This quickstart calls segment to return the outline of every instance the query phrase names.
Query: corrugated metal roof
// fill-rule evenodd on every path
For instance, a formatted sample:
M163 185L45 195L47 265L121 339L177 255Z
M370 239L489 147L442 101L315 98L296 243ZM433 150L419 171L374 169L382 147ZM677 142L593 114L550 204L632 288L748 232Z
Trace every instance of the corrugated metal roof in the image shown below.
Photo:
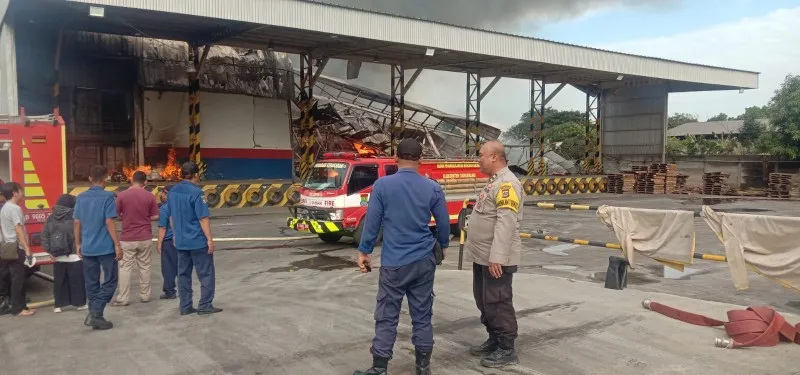
M739 133L744 124L744 120L729 120L727 121L690 122L680 125L668 130L668 136L673 137L692 135L710 135L715 134L719 135L726 134L730 135ZM760 124L767 126L770 122L766 119L760 119L756 121Z
M122 7L183 15L215 18L277 27L288 38L303 38L305 33L312 32L384 42L422 49L429 47L449 51L451 56L463 54L467 57L482 56L489 59L483 62L489 67L498 69L497 74L503 75L508 67L529 69L541 64L583 70L587 77L593 72L599 72L709 85L695 90L727 88L758 88L758 73L626 54L464 27L308 1L286 0L227 0L65 0L71 2Z

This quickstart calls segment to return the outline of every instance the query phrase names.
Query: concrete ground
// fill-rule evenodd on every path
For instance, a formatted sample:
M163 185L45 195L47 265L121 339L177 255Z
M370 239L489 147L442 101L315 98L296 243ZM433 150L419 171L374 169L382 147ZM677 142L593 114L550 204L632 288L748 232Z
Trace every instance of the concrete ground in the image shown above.
M54 373L121 374L346 374L369 365L377 273L361 274L355 269L355 250L348 244L325 245L316 239L284 240L298 234L285 228L286 209L215 209L212 225L216 238L276 237L267 242L218 242L216 305L226 310L214 316L178 316L177 301L136 302L125 308L108 307L106 315L116 326L109 332L95 332L82 325L84 314L71 310L55 315L50 308L43 308L32 318L0 317L0 374ZM800 322L800 296L755 275L751 277L751 291L735 292L725 264L698 261L693 275L663 275L663 268L645 260L630 276L628 289L619 292L602 288L602 281L608 257L616 251L526 239L521 272L515 278L514 289L520 329L519 345L521 364L502 370L484 370L466 349L486 338L471 296L471 273L457 270L458 247L455 241L436 277L434 317L436 346L433 358L434 374L798 374L799 345L783 344L776 347L730 351L713 347L714 338L726 336L722 329L692 326L643 309L640 304L644 297L720 319L735 305L767 304L777 308L792 323ZM613 234L599 223L592 212L552 211L526 207L524 228L568 237L613 241ZM598 196L576 202L644 207L696 209L702 202L663 197L629 196ZM404 308L390 374L413 374L413 352L408 311ZM740 203L719 201L718 208L762 211L768 214L799 215L796 203L757 201ZM718 253L722 247L698 218L698 251ZM49 284L34 278L29 285L33 302L50 298ZM152 270L153 296L160 294L161 279L157 261ZM199 285L195 285L195 300L199 295ZM138 290L134 275L133 295Z

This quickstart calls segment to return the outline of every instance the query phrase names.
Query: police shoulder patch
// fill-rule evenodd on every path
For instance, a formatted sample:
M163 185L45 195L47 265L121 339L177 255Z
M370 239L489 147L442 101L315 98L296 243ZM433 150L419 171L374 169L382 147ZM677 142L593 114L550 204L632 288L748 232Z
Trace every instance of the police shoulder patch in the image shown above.
M203 203L207 205L208 203L207 198L205 194L202 194L200 197Z
M500 185L498 192L496 196L496 201L497 209L510 209L514 211L514 212L518 212L520 204L520 200L518 195L514 188L512 183L508 182L505 182Z

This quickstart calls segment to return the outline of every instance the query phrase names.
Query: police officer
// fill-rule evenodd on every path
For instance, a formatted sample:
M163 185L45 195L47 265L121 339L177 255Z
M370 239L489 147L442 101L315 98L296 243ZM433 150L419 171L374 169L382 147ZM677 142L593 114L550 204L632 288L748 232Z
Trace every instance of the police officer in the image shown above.
M503 145L497 141L489 141L480 148L479 163L481 172L491 177L479 196L468 221L466 249L473 256L473 290L481 321L486 328L489 335L488 340L481 345L471 349L471 355L483 357L481 365L493 368L518 363L518 359L514 345L518 328L512 300L512 278L520 261L521 245L519 234L519 224L522 219L522 187L520 182L507 166L507 160Z
M379 230L383 227L383 241L380 272L375 313L375 334L372 344L373 366L366 371L356 371L353 375L378 375L387 373L388 362L392 357L403 297L407 296L413 329L412 341L416 350L416 375L430 375L430 360L434 342L431 320L432 314L434 277L436 262L433 251L436 242L443 250L449 246L449 217L442 188L435 182L419 174L418 170L422 152L421 144L412 139L404 139L397 147L398 173L378 179L373 186L370 196L360 244L358 248L358 264L362 272L370 271L371 254L376 243ZM428 227L432 215L439 230L436 236Z
M180 315L186 315L196 313L201 316L220 312L223 310L212 305L215 291L215 270L213 256L215 245L212 237L209 218L210 214L205 195L198 185L199 179L199 166L195 163L190 161L183 164L181 168L182 181L170 190L167 202L173 233L173 238L178 257L178 291L180 303ZM201 297L196 310L193 306L192 293L192 271L194 267L201 286Z

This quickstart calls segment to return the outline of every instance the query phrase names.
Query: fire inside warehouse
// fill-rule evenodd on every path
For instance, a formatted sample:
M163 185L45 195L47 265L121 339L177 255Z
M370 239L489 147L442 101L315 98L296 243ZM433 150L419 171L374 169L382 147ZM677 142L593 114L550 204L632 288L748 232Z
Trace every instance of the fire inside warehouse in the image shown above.
M58 109L66 124L67 181L74 186L88 183L88 173L92 165L105 165L111 172L111 182L125 184L136 171L143 171L153 183L178 180L180 163L190 159L191 140L197 138L200 159L206 167L203 179L236 181L259 180L298 181L303 138L295 84L298 74L288 55L271 51L214 46L209 49L199 79L199 92L190 93L190 70L186 65L198 54L184 42L86 32L62 31L60 54ZM351 84L321 74L316 81L313 108L315 142L310 152L318 158L326 152L354 152L363 156L391 156L392 138L391 95ZM406 101L405 128L395 135L396 139L414 138L420 141L428 158L451 158L464 156L465 118ZM55 50L25 40L46 37L51 33L26 25L20 25L20 104L32 115L52 113L52 96L44 88L48 83L31 68L44 63L35 56L52 55ZM501 130L487 124L480 124L484 139L496 139ZM202 129L202 133L192 134L191 127ZM189 108L202 108L202 113L193 113Z

